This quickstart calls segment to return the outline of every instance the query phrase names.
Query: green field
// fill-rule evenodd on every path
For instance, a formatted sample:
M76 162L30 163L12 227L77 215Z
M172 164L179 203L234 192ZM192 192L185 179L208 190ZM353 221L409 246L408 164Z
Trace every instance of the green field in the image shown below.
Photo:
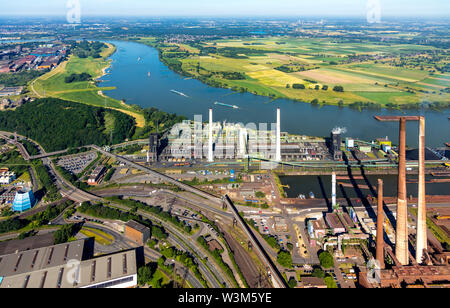
M91 75L94 80L104 75L104 71L110 64L107 59L115 50L114 45L108 45L108 48L102 51L101 58L95 59L91 57L87 58L79 58L73 55L66 61L60 64L57 68L33 81L29 87L31 92L38 97L54 97L70 101L78 102L100 107L105 107L118 110L134 117L138 127L144 127L145 121L142 114L131 107L120 101L111 98L103 94L103 91L115 89L111 87L98 87L94 81L84 81L68 83L65 82L65 77L74 74L87 73Z
M448 89L450 83L449 74L438 71L449 63L447 52L430 46L374 43L345 43L323 38L302 39L287 37L268 37L262 38L224 39L179 44L169 43L153 38L143 38L137 41L160 49L162 60L172 69L187 76L194 77L212 86L230 88L236 91L253 93L274 98L285 98L307 102L316 100L321 104L350 105L356 103L372 103L384 108L387 104L401 108L404 104L418 104L422 102L439 102L448 104L450 97ZM431 53L437 63L423 62ZM306 89L293 89L293 84L303 84ZM337 92L332 89L336 86L342 86L345 92Z

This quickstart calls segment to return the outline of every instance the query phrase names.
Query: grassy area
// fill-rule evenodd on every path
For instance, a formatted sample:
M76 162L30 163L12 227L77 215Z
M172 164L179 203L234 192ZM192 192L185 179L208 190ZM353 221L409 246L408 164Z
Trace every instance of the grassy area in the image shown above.
M450 237L448 237L445 231L441 229L438 225L436 225L430 217L427 217L427 222L426 220L427 227L433 234L436 238L438 240L443 244L446 244L450 246ZM418 212L418 208L413 208L409 210L417 217Z
M105 246L109 246L110 245L114 242L114 238L110 235L98 229L93 228L83 227L79 232L88 237L92 237L96 239L94 240L101 245Z
M66 61L62 63L55 69L31 82L29 86L31 92L38 97L54 97L70 101L78 102L94 106L111 108L125 113L135 118L137 127L144 127L145 121L143 114L139 111L121 101L113 99L103 94L103 91L115 89L112 87L98 87L94 80L103 76L110 63L107 59L115 50L114 45L108 44L108 48L104 49L101 53L101 58L96 59L91 57L85 58L80 58L73 55ZM92 76L92 80L66 83L65 78L73 74L80 74L86 73Z
M154 38L143 38L137 41L156 47L160 50L162 60L172 69L187 76L196 78L212 86L230 88L239 92L247 92L275 98L285 98L307 102L315 101L319 104L341 105L368 104L384 107L395 108L410 104L417 104L424 101L448 104L450 97L446 90L450 85L447 75L440 72L438 67L448 65L449 59L445 52L434 47L404 44L376 44L369 42L354 43L350 42L337 42L332 39L321 38L301 39L289 37L268 37L264 38L221 39L185 44L169 44ZM420 59L431 54L439 54L434 63L425 65ZM345 91L334 91L334 86L342 86ZM304 89L294 88L294 84L303 85Z

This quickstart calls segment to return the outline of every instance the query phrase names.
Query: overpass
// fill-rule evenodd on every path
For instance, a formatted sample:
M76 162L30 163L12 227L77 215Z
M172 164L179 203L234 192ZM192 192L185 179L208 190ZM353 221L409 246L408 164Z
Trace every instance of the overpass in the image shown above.
M10 139L6 132L0 132L0 137L4 139L9 143L13 145L17 146L17 147L21 154L24 159L24 160L28 161L30 160L30 156L29 154L22 143L13 139Z
M158 172L146 167L133 162L125 158L118 155L113 154L104 150L97 146L92 145L88 146L106 156L116 159L118 161L128 165L134 168L149 174L161 180L174 185L186 191L193 193L211 201L221 206L222 202L220 198L191 186L180 182L168 176Z
M56 152L46 153L38 155L32 156L29 157L30 160L39 159L45 158L58 155L63 154L68 152L68 149L65 150L57 151Z

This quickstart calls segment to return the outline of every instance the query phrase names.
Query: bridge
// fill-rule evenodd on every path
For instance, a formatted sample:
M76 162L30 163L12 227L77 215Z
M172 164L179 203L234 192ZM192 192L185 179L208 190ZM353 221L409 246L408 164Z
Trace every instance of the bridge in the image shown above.
M39 155L29 156L29 160L40 159L49 157L58 155L67 153L68 151L68 149L65 150L57 151L49 153L44 153Z

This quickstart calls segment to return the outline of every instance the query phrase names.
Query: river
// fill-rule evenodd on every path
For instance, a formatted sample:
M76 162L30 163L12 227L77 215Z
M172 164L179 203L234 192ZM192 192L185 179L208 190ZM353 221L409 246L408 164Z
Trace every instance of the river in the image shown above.
M398 140L398 123L380 123L373 119L374 115L426 115L426 121L427 146L434 147L442 147L445 142L450 142L450 110L439 112L429 110L423 111L402 111L384 110L379 111L367 110L359 111L348 108L340 108L336 106L315 107L307 103L301 103L283 99L273 101L269 98L246 93L234 93L230 90L214 88L204 84L194 79L188 79L175 73L166 67L159 59L158 51L151 47L134 42L110 41L117 47L117 51L111 56L112 64L108 74L102 78L102 86L116 86L116 90L105 92L110 96L117 99L125 99L128 104L134 104L144 107L155 107L167 112L180 114L192 119L194 115L203 115L203 119L207 120L209 107L214 109L214 121L222 121L248 123L272 123L276 121L276 108L281 108L281 122L282 130L290 133L315 136L329 136L331 130L335 127L344 127L348 130L346 136L369 141L381 137L388 136L395 144ZM418 145L418 123L407 123L407 143L411 148ZM213 104L217 101L226 104L240 106L238 109ZM184 93L188 98L170 91L174 90Z
M311 176L280 176L281 184L289 186L285 190L289 198L296 198L301 194L305 195L308 199L310 192L313 192L316 198L330 198L331 194L331 175ZM368 175L367 180L357 180L354 182L360 185L361 192L364 196L369 195L375 196L375 192L377 188L377 182L378 178L384 179L384 195L388 197L392 197L397 195L397 175ZM426 183L426 191L427 195L449 195L449 183ZM338 198L346 198L344 197L354 198L358 196L357 193L353 187L342 187L338 184L337 195ZM418 188L418 183L407 183L408 198L411 195L417 198ZM413 175L408 175L406 179L417 180L417 176ZM351 184L350 180L337 180L342 183ZM428 175L426 180L436 179Z

